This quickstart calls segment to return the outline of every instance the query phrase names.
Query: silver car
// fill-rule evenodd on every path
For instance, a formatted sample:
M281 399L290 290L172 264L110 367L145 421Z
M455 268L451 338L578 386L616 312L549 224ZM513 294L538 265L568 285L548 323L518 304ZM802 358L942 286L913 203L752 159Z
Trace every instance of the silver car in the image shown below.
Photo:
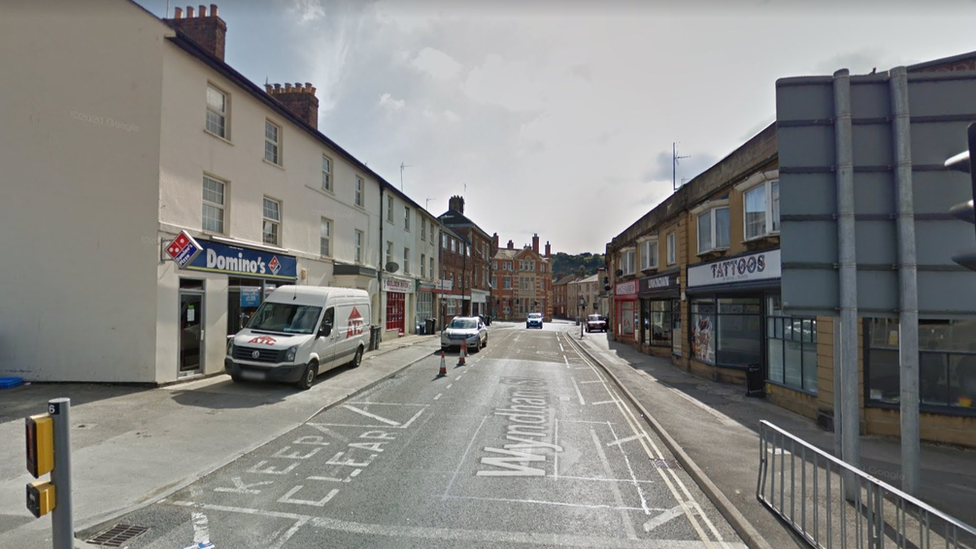
M482 348L487 346L488 340L488 331L483 321L478 317L456 317L446 326L441 335L441 349L444 350L455 347L460 349L461 345L465 345L467 349L476 352Z

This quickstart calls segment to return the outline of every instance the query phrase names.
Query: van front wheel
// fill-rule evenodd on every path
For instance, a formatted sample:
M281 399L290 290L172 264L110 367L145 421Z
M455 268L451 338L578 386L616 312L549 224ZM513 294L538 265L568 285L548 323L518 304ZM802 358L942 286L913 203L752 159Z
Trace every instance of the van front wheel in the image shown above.
M357 368L361 365L363 353L363 347L359 347L356 352L352 360L349 364L351 368Z
M297 383L298 389L306 390L310 389L314 382L317 375L317 364L313 361L306 366L301 378Z

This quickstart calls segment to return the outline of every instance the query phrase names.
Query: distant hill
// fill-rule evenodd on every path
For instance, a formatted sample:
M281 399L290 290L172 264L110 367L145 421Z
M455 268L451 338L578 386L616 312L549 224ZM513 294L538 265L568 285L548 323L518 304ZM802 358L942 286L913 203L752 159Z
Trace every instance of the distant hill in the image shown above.
M574 255L558 252L550 257L551 270L553 274L553 279L557 280L562 277L571 274L578 273L582 267L584 276L588 276L596 274L598 268L605 267L605 258L603 254L594 254L587 252L580 254Z

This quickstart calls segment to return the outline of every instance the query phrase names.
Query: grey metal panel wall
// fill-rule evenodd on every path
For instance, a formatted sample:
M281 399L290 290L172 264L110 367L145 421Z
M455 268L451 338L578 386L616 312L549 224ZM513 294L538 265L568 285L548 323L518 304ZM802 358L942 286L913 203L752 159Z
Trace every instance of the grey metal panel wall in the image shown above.
M781 247L783 264L782 289L784 309L797 314L835 314L838 309L836 163L832 77L783 78L777 82L777 120L780 174ZM972 198L967 174L953 173L941 167L946 159L966 149L966 126L976 119L976 72L909 74L909 94L920 317L937 318L976 315L976 274L958 266L950 259L954 253L974 245L972 225L948 217L949 207ZM896 216L891 101L887 74L851 77L851 94L858 277L858 306L864 315L896 315L899 307Z

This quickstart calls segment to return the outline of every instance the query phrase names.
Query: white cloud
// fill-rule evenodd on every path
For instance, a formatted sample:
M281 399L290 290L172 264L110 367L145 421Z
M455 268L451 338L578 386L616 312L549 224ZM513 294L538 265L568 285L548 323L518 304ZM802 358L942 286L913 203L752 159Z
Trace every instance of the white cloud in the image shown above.
M462 67L462 65L446 53L431 47L425 47L410 61L413 66L434 78L440 80L450 80L456 77Z
M307 23L319 20L325 16L325 11L320 0L294 0L294 3L291 9L299 13L300 15L300 21L303 23Z
M389 112L400 111L404 109L405 105L405 100L401 99L393 99L390 93L384 93L380 98L378 104Z

